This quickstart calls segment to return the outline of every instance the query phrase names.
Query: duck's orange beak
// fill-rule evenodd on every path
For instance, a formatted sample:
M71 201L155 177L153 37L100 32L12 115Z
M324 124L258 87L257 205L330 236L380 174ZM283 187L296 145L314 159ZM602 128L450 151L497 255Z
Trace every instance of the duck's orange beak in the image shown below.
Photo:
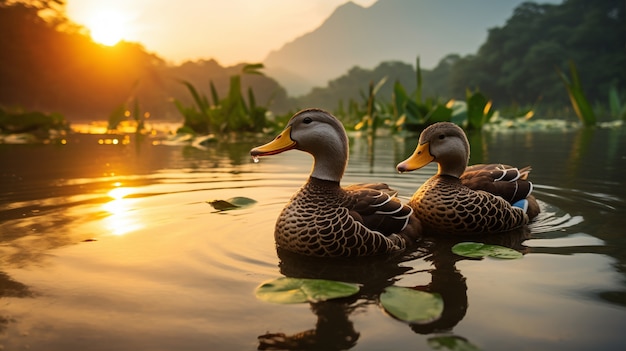
M268 143L254 148L250 152L251 156L265 156L277 154L292 149L296 146L296 142L290 138L290 134L291 130L291 126L287 126L275 139Z
M409 158L402 162L397 165L396 168L399 172L407 172L415 170L421 168L425 166L434 160L434 157L430 154L429 149L429 143L427 142L419 145L414 152Z

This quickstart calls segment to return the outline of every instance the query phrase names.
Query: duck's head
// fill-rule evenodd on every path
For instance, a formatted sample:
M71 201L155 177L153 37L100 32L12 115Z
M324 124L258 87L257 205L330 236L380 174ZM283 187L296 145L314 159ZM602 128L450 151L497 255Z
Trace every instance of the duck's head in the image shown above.
M410 157L396 166L398 172L406 172L415 170L423 167L432 162L438 163L438 174L443 174L460 177L467 165L469 159L470 151L469 143L463 129L453 123L447 122L440 122L432 125L427 128L421 133L416 150Z
M335 181L339 181L344 173L348 157L348 139L344 128L340 121L326 111L319 109L306 109L297 113L290 119L285 128L275 139L264 145L253 148L250 152L253 157L273 155L293 149L301 150L312 155L315 159L311 176L321 179Z

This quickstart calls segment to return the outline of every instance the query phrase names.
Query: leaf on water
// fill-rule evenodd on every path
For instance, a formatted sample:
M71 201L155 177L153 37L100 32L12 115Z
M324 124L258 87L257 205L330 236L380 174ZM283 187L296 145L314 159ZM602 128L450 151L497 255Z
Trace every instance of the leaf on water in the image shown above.
M231 210L240 209L254 205L257 201L253 199L245 197L235 197L225 200L217 200L207 201L212 207L219 211L224 211Z
M472 344L466 339L458 336L452 335L443 335L429 338L427 342L430 347L435 350L440 350L463 351L480 351L481 349L476 346Z
M380 296L380 303L385 310L395 318L411 323L422 324L431 322L440 318L443 311L444 305L443 300L439 294L426 292L404 287L388 286Z
M496 245L492 245L474 242L463 242L457 244L452 247L452 252L458 255L473 258L481 258L486 256L503 259L515 259L522 258L523 254L513 249Z
M350 296L356 293L360 290L359 286L356 284L334 281L317 279L307 279L284 277L262 283L255 291L255 294L258 299L268 302L286 304L290 304L308 302L317 302L337 298Z

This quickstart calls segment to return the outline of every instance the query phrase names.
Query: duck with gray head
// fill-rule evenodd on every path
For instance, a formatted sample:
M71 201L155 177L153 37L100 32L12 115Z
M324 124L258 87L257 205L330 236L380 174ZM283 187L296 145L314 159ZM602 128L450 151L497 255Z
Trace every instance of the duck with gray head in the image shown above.
M462 128L450 122L439 122L428 127L421 133L416 150L409 158L397 165L397 170L401 172L413 171L435 161L438 165L438 173L425 182L414 194L408 204L414 209L424 228L425 233L434 234L482 234L506 232L527 225L532 218L537 216L540 210L537 201L531 194L533 187L528 178L530 167L519 169L511 166L499 164L481 164L468 167L470 148L467 138Z
M309 256L334 257L367 256L385 254L398 253L415 244L420 237L421 225L413 210L399 201L395 196L396 192L383 183L352 185L344 188L340 184L348 162L348 138L342 123L329 113L319 109L306 109L297 113L290 119L285 128L273 141L252 149L250 154L254 157L272 155L294 149L306 152L313 156L314 162L311 173L306 183L295 193L279 215L275 228L275 241L279 248Z

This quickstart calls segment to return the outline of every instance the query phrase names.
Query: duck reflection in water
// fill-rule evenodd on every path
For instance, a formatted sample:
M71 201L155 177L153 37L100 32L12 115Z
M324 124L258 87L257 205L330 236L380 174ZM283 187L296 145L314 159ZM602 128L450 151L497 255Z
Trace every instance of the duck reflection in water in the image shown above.
M353 312L364 309L370 305L377 305L380 294L404 275L427 273L431 275L429 284L411 287L416 290L439 294L443 300L444 308L440 318L427 323L407 323L416 334L427 334L449 332L464 318L468 309L467 287L466 279L456 267L456 261L471 259L454 254L451 249L456 243L464 241L473 241L508 247L526 253L526 248L521 244L530 236L526 227L517 230L497 235L482 236L478 238L468 237L456 238L425 238L420 248L409 255L367 257L348 259L307 257L278 249L280 272L287 277L321 279L358 283L361 287L359 293L349 297L313 303L310 304L311 310L318 318L314 328L289 335L282 333L268 333L258 336L258 350L345 350L355 346L360 336L349 317ZM431 262L432 269L424 270L415 269L412 264L421 260Z

